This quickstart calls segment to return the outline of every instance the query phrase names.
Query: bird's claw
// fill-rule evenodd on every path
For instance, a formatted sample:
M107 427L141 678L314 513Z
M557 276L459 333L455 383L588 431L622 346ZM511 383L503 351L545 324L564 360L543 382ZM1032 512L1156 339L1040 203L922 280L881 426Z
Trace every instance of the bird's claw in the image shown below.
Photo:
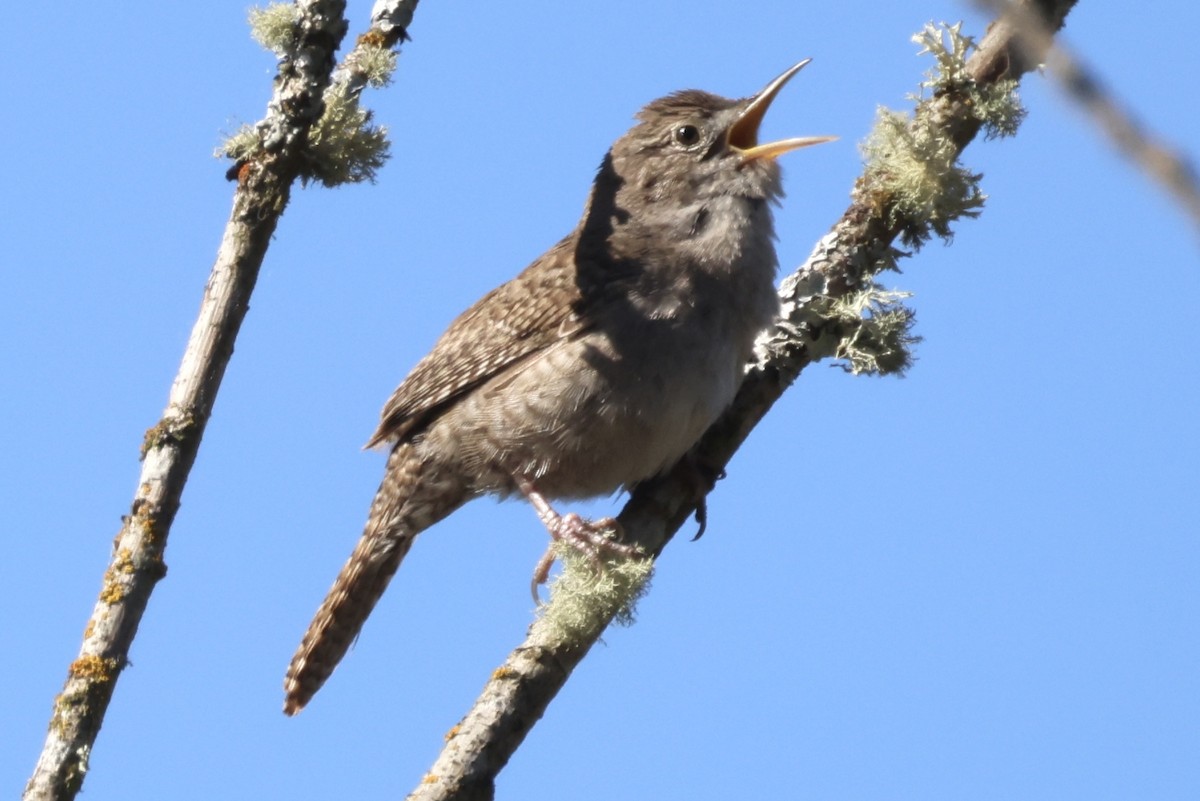
M557 543L564 543L583 555L599 573L604 573L604 556L628 557L642 553L637 546L621 542L623 530L618 520L608 517L590 521L575 513L560 515L527 479L517 479L516 484L533 506L551 536L552 542L535 567L531 584L531 590L535 603L541 604L538 587L546 583L551 568L558 555Z
M535 567L531 584L531 590L535 603L542 603L537 588L547 581L551 567L559 554L558 543L563 543L584 556L599 574L603 574L605 570L605 557L630 557L642 553L637 546L621 542L623 530L616 518L608 517L590 521L573 512L558 517L552 525L546 525L553 540Z

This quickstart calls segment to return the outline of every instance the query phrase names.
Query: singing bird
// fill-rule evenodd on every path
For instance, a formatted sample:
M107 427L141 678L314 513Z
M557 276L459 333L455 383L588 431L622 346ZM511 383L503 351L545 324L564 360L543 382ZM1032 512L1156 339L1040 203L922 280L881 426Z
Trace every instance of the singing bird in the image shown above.
M604 526L556 513L548 500L602 496L630 487L673 466L732 402L757 334L777 316L775 239L771 205L783 195L778 155L833 138L805 137L760 144L757 135L764 114L782 88L809 60L790 68L752 97L735 101L697 90L682 90L647 104L603 159L577 228L513 279L490 292L457 318L390 397L369 446L388 445L391 451L362 536L308 628L286 674L284 712L290 715L302 710L343 657L419 533L476 496L522 494L532 502L552 535L590 554L629 548L604 537ZM548 562L536 571L543 580Z

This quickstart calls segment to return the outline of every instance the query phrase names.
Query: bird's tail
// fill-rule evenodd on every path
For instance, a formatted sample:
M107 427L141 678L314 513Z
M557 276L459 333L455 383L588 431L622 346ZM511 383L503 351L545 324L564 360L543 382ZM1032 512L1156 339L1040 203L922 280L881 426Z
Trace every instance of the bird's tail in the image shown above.
M390 454L384 478L374 500L363 534L310 624L286 672L284 713L291 716L303 709L332 673L353 642L419 533L451 512L465 501L465 491L458 482L441 477L422 477L423 466L411 443L400 443Z

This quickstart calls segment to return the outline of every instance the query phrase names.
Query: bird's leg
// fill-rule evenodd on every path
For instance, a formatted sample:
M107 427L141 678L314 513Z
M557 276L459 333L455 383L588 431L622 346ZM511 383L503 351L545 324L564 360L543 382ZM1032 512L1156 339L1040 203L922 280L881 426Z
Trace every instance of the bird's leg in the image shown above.
M516 478L516 484L532 505L552 538L550 546L535 567L531 588L535 602L540 602L537 587L546 582L556 556L553 542L563 542L586 556L598 570L603 571L602 554L630 556L640 552L636 546L618 542L623 532L619 522L611 516L592 521L587 520L575 513L560 515L527 478Z

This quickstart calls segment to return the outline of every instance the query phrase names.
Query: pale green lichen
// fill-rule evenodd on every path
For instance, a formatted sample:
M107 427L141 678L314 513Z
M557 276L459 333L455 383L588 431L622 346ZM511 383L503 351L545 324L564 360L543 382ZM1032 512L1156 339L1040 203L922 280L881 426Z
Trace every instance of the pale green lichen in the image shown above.
M328 187L373 180L389 156L390 145L385 127L374 124L372 112L364 108L338 84L325 92L325 112L309 132L307 158L300 171L300 178L305 183L316 181ZM251 162L262 153L262 145L256 128L244 124L215 150L215 155L241 162Z
M653 560L649 558L617 556L605 559L600 569L590 557L569 546L555 546L564 569L550 583L550 599L536 625L543 628L557 641L570 643L586 640L601 631L611 619L617 625L630 625L634 622L636 603L648 591L653 571Z
M213 155L218 158L229 158L239 162L252 160L260 152L261 146L260 139L252 125L244 124L216 148Z
M919 55L932 55L934 63L921 83L919 92L909 97L917 103L915 115L879 108L875 126L861 147L865 161L864 174L855 191L856 200L885 215L906 247L917 249L934 235L949 241L954 221L979 215L986 199L980 185L981 176L958 163L960 148L951 135L946 115L966 110L977 119L988 138L1013 135L1024 116L1014 81L1006 80L984 85L976 83L967 69L969 55L977 48L973 39L963 34L961 24L926 25L912 40L921 47ZM825 311L843 333L835 351L850 372L875 374L902 373L912 363L911 347L920 339L911 334L914 313L903 304L909 293L887 291L870 279L884 270L898 270L897 259L909 254L890 248L863 271L864 287L835 302Z
M976 83L966 71L967 58L976 47L974 38L961 33L962 22L951 25L936 26L928 22L922 31L912 37L912 41L922 47L918 55L931 54L935 60L935 67L927 72L920 88L934 94L952 91L965 94L973 114L983 125L986 138L1008 137L1015 134L1026 113L1020 101L1017 80L1005 79L983 85ZM914 95L914 99L920 101L923 95Z
M902 303L913 294L909 292L888 290L873 282L868 288L843 296L834 302L828 312L830 318L844 321L846 333L839 342L835 357L844 361L843 368L852 373L880 375L903 374L912 364L912 347L921 339L911 333L914 322L914 312Z
M907 247L920 247L934 234L945 240L952 238L951 223L962 217L977 217L986 198L979 186L981 176L957 165L957 146L937 128L914 121L905 114L880 107L875 126L862 147L866 162L864 186L873 202L886 206L891 224L901 225L901 239Z
M309 133L309 163L302 172L304 182L315 180L328 187L365 181L374 181L377 173L389 156L389 146L386 127L373 124L371 111L363 108L357 101L357 95L350 96L342 85L333 85L325 95L325 112Z
M931 54L935 60L934 68L926 72L925 79L921 84L922 89L928 89L935 93L957 87L972 82L966 70L966 60L975 47L974 38L961 33L962 21L953 25L926 23L922 30L913 36L911 40L916 44L921 45L918 55ZM921 100L920 95L913 99Z
M981 175L967 170L957 163L959 148L938 122L930 104L947 95L959 100L981 124L988 137L1013 135L1024 115L1013 81L1002 81L984 86L976 83L967 72L967 58L975 47L973 38L962 34L960 24L939 26L928 24L912 40L921 46L920 54L932 54L935 63L921 84L921 93L912 97L919 102L915 117L880 107L875 126L862 147L867 165L858 195L869 204L887 211L890 223L899 226L902 242L909 247L919 247L934 235L948 241L952 236L951 223L963 217L977 217L986 199L979 185Z
M392 77L397 65L398 54L391 49L364 37L347 60L349 67L362 73L365 77L368 84L375 88L382 88L390 84Z
M298 173L303 183L316 181L328 187L373 180L390 155L386 128L372 123L372 113L360 106L359 95L364 84L382 88L389 83L396 66L397 54L386 45L382 34L370 32L361 37L343 65L341 76L324 92L324 113L308 132L306 154ZM250 9L248 15L252 36L264 47L282 58L297 48L299 13L294 3L273 3L264 7ZM228 157L243 166L264 156L261 123L258 128L245 125L225 140L216 150L217 157Z
M295 46L297 35L297 24L299 20L299 10L294 3L273 3L264 7L255 7L248 10L248 18L252 37L264 48L281 56L291 51Z
M974 101L972 108L983 124L986 139L1009 137L1015 135L1027 112L1021 103L1016 80L1006 79L995 82L984 89L976 87L972 94Z

